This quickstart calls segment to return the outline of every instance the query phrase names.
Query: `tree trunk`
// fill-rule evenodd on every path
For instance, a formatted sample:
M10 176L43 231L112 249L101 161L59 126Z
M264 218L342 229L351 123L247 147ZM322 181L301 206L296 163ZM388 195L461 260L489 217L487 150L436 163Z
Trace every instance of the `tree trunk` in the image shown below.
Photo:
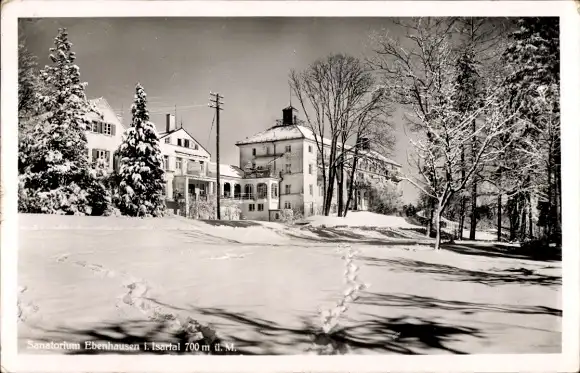
M464 196L461 196L460 214L459 219L459 227L458 238L459 240L463 240L463 232L465 224L466 206L466 201Z
M548 237L550 241L559 244L561 243L561 156L559 148L556 145L555 150L553 146L549 156L548 173L549 177L548 181L549 189L549 219L550 229ZM559 142L559 139L554 140Z
M435 216L436 220L436 227L435 246L435 250L440 250L441 240L441 224L442 210L441 203L442 202L438 201L437 206L437 211Z
M463 232L465 223L466 211L466 199L464 195L461 195L459 223L459 227L458 238L459 240L463 240ZM462 144L461 161L461 170L462 180L464 180L466 175L465 172L465 148Z
M524 196L524 198L522 198L522 205L520 209L521 210L520 214L519 229L519 239L520 241L524 241L526 237L526 225L527 221L526 216L527 208L526 204L527 197Z
M348 181L347 199L345 207L345 211L344 216L348 213L349 207L351 203L351 201L353 197L353 193L355 193L355 185L354 181L356 174L356 170L358 163L358 148L355 148L355 151L352 163L352 166L350 174L350 178ZM355 197L355 210L356 208L356 195ZM358 143L358 138L357 141Z
M530 239L534 239L535 233L534 235L533 227L534 229L533 220L533 215L532 198L531 193L528 193L527 208L528 206L528 227L529 235Z
M509 197L508 200L507 206L510 226L509 237L510 242L514 241L516 237L517 223L517 215L516 210L514 204L515 204L514 197Z
M336 152L337 140L335 137L331 142L331 146L329 159L328 166L329 170L328 185L324 209L324 215L328 216L330 213L332 202L334 189L334 185L336 174L336 163L335 165L336 157Z
M340 162L337 168L337 205L338 207L337 216L343 216L344 212L344 159L341 154L340 158Z
M433 225L434 209L435 201L431 199L429 203L429 208L428 215L429 213L426 231L426 235L427 237L431 237L431 234L433 230Z
M498 242L501 242L502 236L502 196L501 191L499 194L498 192L497 207L497 238Z
M477 172L473 176L472 186L471 201L471 212L470 231L470 235L469 240L476 240L476 232L477 218L476 214L477 204ZM476 149L477 143L476 138L474 135L471 146L472 156L472 162L474 162L476 158ZM476 120L473 118L472 125L473 135L476 131Z
M472 240L472 241L476 239L476 235L477 217L476 213L477 205L477 185L476 178L474 177L472 186L471 201L471 205L470 228L470 234L469 239Z

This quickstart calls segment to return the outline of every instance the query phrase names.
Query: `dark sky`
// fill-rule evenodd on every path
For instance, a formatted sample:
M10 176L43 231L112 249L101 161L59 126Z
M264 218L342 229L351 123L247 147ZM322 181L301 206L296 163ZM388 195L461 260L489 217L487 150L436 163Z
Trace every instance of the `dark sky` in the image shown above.
M238 164L238 151L235 142L272 126L281 115L281 109L289 104L288 75L291 69L304 69L312 62L331 53L346 53L362 58L372 55L368 36L374 31L388 29L391 34L396 31L388 18L251 18L70 18L21 20L20 31L30 51L38 57L41 67L48 63L48 53L59 27L67 27L83 80L88 83L87 94L89 98L104 97L118 113L124 112L124 122L129 123L135 84L140 81L149 96L151 119L163 130L165 113L174 113L177 104L177 119L202 145L215 155L215 129L210 133L214 113L207 105L210 91L224 95L225 108L221 116L221 163ZM401 128L401 118L396 116L398 142L392 157L408 170L406 152L409 144ZM413 201L417 194L413 187L407 184L404 188L405 201Z

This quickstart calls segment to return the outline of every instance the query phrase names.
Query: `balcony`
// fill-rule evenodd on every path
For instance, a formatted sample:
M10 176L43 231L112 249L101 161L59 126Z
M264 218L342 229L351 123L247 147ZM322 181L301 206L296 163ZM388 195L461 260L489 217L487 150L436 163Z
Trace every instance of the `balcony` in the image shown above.
M277 177L280 171L276 171L270 168L256 168L254 169L250 169L246 171L245 172L245 178L268 178Z
M278 151L276 152L271 152L252 154L253 158L257 159L270 158L278 158L282 157L287 153Z
M207 177L207 175L205 171L205 169L201 169L197 168L197 169L193 168L190 168L186 169L176 169L174 174L177 176L181 176L202 177Z

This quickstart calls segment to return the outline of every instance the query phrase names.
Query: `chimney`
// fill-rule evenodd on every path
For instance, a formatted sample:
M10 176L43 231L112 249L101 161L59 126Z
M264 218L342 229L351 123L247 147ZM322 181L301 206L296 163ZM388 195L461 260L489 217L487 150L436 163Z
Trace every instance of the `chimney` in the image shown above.
M176 128L175 116L172 114L166 114L166 132L169 132L175 130Z

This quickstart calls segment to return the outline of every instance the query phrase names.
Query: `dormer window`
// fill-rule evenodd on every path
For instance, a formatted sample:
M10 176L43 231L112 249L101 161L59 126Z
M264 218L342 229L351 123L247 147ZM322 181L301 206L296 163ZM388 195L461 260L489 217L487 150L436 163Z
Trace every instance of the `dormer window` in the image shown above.
M182 139L177 139L177 144L178 146L182 146Z
M184 144L183 146L187 148L188 148L190 147L189 140L185 139L183 140Z

